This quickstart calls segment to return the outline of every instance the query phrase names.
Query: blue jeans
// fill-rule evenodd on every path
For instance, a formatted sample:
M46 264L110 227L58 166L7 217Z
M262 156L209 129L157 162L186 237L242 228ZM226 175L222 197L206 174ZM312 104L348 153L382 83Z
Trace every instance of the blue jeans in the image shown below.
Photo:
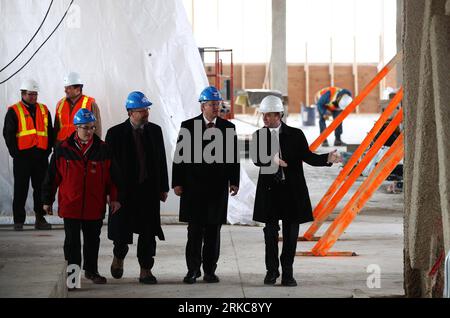
M320 133L322 133L326 128L326 122L322 115L320 115L319 121ZM343 130L342 123L336 128L335 133L335 135L336 139L340 139L340 137L342 134ZM342 111L343 110L336 110L334 111L330 111L332 114L334 120Z

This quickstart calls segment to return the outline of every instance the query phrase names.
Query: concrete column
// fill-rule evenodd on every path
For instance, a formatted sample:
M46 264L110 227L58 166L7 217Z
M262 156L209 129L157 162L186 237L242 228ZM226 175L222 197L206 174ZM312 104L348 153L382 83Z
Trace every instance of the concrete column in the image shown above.
M435 15L432 20L431 29L431 51L434 95L437 135L439 170L439 179L440 201L442 216L444 247L446 252L450 251L450 165L448 159L450 156L450 131L448 127L450 120L450 113L448 107L448 102L450 99L450 83L448 79L448 74L450 74L450 42L449 38L450 30L450 16L440 15Z
M281 91L283 95L287 95L288 91L286 53L286 0L272 0L272 47L271 51L270 78L271 87L272 89Z
M439 137L442 133L443 121L449 119L442 112L442 104L447 95L447 86L439 82L447 77L438 69L445 64L438 60L447 56L440 54L449 48L438 41L450 41L446 25L433 25L432 21L436 15L442 15L445 11L445 0L415 1L404 1L403 81L405 89L404 105L405 115L405 165L404 169L405 181L405 290L407 297L442 297L443 270L442 264L433 278L429 274L431 269L437 262L444 249L444 236L443 221L443 207L439 182L445 182L449 164L439 161L438 154L442 158L449 154L445 151L446 143L445 136ZM432 42L440 45L433 48ZM445 238L450 234L445 230ZM432 34L439 31L443 34Z

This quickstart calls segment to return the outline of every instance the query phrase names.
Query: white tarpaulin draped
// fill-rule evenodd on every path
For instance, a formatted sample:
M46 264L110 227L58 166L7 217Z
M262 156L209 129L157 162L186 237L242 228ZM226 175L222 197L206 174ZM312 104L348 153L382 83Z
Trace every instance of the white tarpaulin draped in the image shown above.
M101 111L104 138L108 128L125 120L127 116L124 105L128 93L135 90L143 91L153 103L150 113L150 120L163 128L169 171L171 173L171 159L181 121L199 114L200 110L197 100L199 93L208 83L205 73L182 2L177 0L75 0L66 18L54 34L23 70L5 83L0 85L0 127L2 131L7 107L20 99L19 86L24 78L33 78L40 84L40 91L38 101L47 104L54 118L56 102L64 96L63 77L70 71L79 72L85 83L83 93L96 99ZM20 52L40 25L51 1L35 0L0 0L0 69ZM25 63L53 30L70 4L69 0L54 1L47 18L38 34L20 57L0 74L0 82L6 79ZM2 215L11 215L13 188L12 165L4 140L0 137L0 211ZM252 202L238 202L245 199L231 199L229 215L251 215ZM168 202L162 204L162 213L178 214L178 200L171 191ZM253 183L248 179L243 185L243 191L247 187L254 189ZM32 211L31 190L27 203L27 211ZM240 208L233 212L234 207Z

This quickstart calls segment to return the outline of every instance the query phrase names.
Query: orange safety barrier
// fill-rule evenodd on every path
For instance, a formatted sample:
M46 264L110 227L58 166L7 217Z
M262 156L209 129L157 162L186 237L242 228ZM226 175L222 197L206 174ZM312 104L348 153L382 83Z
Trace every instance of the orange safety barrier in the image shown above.
M378 84L393 68L402 57L402 53L400 50L396 55L369 83L364 88L359 95L354 98L354 99L341 113L322 133L310 146L310 151L315 151L322 143L342 122L361 102Z
M315 219L311 226L299 240L319 240L310 252L296 252L296 256L356 256L355 252L330 252L329 250L371 196L392 171L403 157L403 132L397 139L365 181L361 185L343 210L328 229L322 238L314 237L314 235L326 219L333 211L363 171L401 122L403 117L403 110L399 111L370 148L359 164L356 163L373 140L402 99L404 89L400 89L369 133L350 159L314 210L313 214ZM402 52L399 52L369 83L362 91L323 132L310 146L311 151L316 150L322 143L362 101L390 71L402 57Z
M328 217L328 214L323 214L326 207L333 195L354 167L358 160L373 140L376 135L377 134L393 112L403 97L403 90L401 87L400 89L372 128L363 141L353 154L338 176L323 197L316 207L313 212L316 224L313 223L305 233L303 237L299 238L299 240L315 240L314 234L320 226L322 221Z
M363 171L370 162L399 125L402 121L403 115L402 109L401 108L393 119L380 135L361 161L352 171L341 187L336 193L330 201L316 217L310 227L304 235L305 239L313 236L313 235L320 227L326 219L333 211Z
M314 256L343 256L356 254L352 252L328 252L329 250L348 226L354 219L364 205L401 160L404 155L404 136L402 132L399 136L364 182L361 185L339 215L333 222L322 237L313 248L311 251Z

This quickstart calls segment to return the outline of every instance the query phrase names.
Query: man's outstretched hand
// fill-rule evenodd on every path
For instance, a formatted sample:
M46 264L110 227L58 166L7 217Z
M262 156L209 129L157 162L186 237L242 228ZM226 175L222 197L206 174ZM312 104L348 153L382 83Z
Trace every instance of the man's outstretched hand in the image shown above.
M340 153L338 153L336 149L334 150L328 154L328 158L327 162L330 163L341 163L343 161L342 156Z

